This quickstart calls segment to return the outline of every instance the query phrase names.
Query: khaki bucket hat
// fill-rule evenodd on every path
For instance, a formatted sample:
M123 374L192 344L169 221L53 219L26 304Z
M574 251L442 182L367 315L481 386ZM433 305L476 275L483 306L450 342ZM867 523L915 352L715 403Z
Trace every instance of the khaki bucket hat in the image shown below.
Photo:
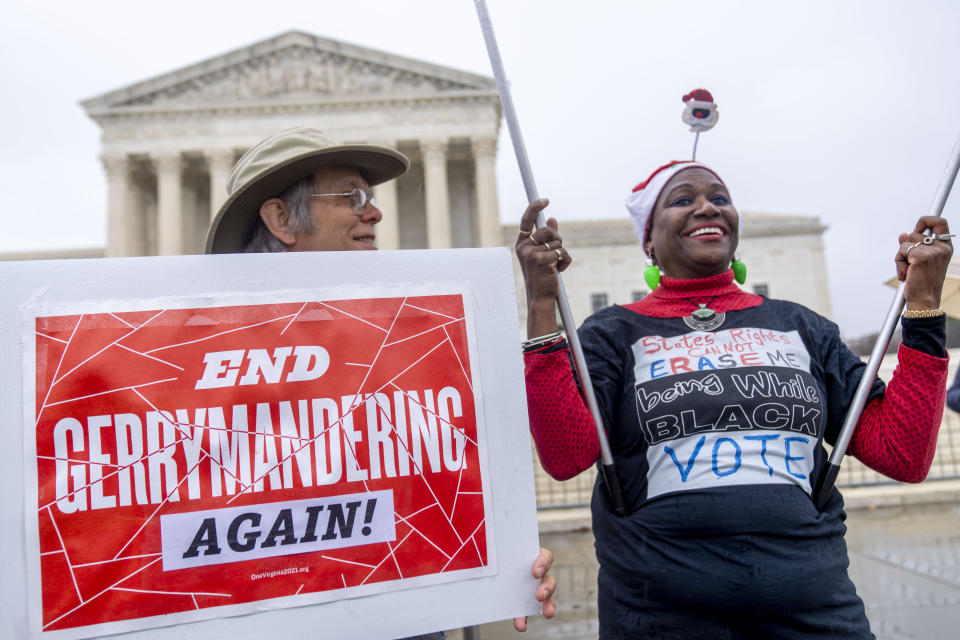
M228 198L212 221L206 240L205 253L243 253L258 217L261 204L268 199L275 197L296 181L325 166L342 166L355 167L371 187L395 178L406 172L410 163L404 155L390 148L372 145L335 145L319 130L301 127L281 131L265 139L244 153L233 169L227 181Z

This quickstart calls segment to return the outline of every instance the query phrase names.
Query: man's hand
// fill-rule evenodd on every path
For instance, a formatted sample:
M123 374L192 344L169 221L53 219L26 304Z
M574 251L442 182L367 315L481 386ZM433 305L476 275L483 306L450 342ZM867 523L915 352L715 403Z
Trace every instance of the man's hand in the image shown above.
M553 553L547 549L541 548L532 566L532 575L540 580L535 592L536 599L542 604L541 613L546 618L552 618L556 612L556 604L554 596L557 581L548 573L553 561ZM515 629L521 633L527 629L527 617L519 617L514 619Z

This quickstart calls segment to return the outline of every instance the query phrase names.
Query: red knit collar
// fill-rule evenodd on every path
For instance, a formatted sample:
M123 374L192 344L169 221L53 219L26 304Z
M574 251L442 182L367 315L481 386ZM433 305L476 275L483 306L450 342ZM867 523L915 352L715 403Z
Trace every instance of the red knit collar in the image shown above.
M676 318L688 315L703 302L716 311L735 311L757 306L763 302L763 297L742 291L734 282L734 275L732 269L707 278L685 279L662 277L659 285L651 294L640 300L623 307L642 315L664 318Z

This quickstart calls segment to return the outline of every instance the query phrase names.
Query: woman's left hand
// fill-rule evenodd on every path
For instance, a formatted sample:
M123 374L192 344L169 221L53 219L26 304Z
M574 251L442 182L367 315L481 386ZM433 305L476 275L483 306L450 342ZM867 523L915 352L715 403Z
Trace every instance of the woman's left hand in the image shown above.
M540 580L535 592L536 599L542 604L541 613L546 618L552 618L556 612L556 603L554 597L556 586L556 580L548 573L553 561L553 555L550 550L541 548L532 567L532 575ZM517 631L522 632L526 630L527 624L527 617L514 618L514 626Z
M900 248L896 256L897 276L899 281L905 281L904 297L907 310L936 309L940 306L942 289L949 262L953 253L953 245L949 238L935 239L925 244L924 238L949 234L948 224L945 219L933 216L924 216L919 219L912 233L899 235ZM926 235L923 232L929 229L933 233Z

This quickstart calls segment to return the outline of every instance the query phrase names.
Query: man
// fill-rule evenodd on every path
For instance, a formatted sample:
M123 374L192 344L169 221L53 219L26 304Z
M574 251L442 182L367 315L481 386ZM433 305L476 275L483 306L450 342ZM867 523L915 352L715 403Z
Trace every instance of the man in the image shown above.
M333 145L318 129L294 128L270 136L247 151L235 165L227 181L228 198L212 222L206 244L206 253L371 250L377 249L375 226L384 216L370 196L370 188L400 176L409 169L409 160L396 150L372 145ZM553 554L542 549L532 568L534 577L541 579L535 593L545 617L553 617L556 606L553 596L556 584L549 572ZM526 629L526 618L516 618L514 624L518 632ZM419 637L425 640L444 637L443 632Z
M239 160L229 176L227 185L229 196L212 222L206 245L207 253L347 250L376 249L374 228L383 215L369 199L370 187L398 177L410 167L407 158L395 150L369 145L333 145L317 129L297 128L277 133L254 146Z

